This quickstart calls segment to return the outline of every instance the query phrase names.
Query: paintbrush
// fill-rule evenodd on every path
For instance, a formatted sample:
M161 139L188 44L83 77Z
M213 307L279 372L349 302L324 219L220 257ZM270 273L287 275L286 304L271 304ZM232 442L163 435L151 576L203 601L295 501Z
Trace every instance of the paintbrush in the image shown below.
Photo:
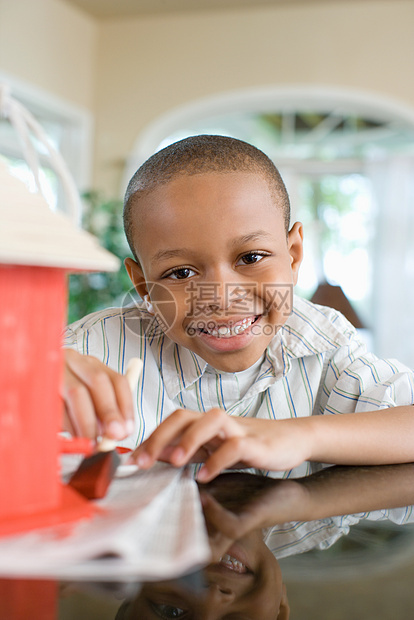
M121 461L118 453L116 449L116 441L104 436L97 443L96 452L90 456L85 457L78 468L67 483L79 493L88 499L98 499L104 497L109 486ZM134 392L142 370L143 364L141 359L137 358L132 358L128 364L125 375L128 381L131 391Z

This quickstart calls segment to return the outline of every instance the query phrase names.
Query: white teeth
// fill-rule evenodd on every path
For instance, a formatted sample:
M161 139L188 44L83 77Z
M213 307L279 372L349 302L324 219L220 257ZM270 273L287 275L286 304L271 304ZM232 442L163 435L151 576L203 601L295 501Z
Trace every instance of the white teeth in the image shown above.
M242 563L231 556L227 554L224 554L220 559L220 564L221 564L234 571L239 573L243 573L247 572L247 567Z
M221 325L220 327L209 330L208 331L209 334L215 337L227 338L233 336L238 335L244 332L254 321L256 317L250 317L246 318L234 325Z
M229 335L231 330L229 327L225 326L222 326L218 328L218 334L221 336L227 336Z

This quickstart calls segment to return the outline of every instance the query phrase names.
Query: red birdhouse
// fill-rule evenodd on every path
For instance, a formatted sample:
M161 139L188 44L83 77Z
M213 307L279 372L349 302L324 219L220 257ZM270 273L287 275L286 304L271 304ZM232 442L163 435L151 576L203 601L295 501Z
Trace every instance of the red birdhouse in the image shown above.
M116 270L119 266L118 258L101 248L94 237L76 227L68 217L51 211L41 195L30 193L23 183L11 176L6 166L1 163L0 168L0 535L63 520L71 513L84 510L75 493L60 484L58 464L59 449L58 432L61 428L63 403L60 394L63 370L63 362L61 344L62 332L66 319L68 270Z

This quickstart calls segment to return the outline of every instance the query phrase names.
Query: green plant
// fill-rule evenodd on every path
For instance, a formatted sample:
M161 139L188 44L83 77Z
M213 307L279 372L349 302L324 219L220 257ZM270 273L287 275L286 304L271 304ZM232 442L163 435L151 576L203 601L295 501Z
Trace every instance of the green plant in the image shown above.
M107 307L120 305L126 292L131 289L131 283L123 264L117 273L99 273L73 274L69 276L69 297L68 322L70 323L94 311ZM106 200L99 192L91 191L83 194L84 209L82 221L83 228L98 238L102 246L117 256L123 261L130 253L123 229L122 216L122 200Z

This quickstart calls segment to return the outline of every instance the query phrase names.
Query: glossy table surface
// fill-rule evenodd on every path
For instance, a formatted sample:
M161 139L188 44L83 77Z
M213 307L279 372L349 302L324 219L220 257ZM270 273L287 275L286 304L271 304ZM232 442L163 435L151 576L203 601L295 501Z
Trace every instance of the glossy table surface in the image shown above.
M414 464L359 468L331 467L307 478L296 480L277 480L241 473L225 473L210 484L199 487L212 553L212 562L202 570L163 581L123 582L114 577L112 582L100 583L4 578L0 580L0 620L21 620L32 617L37 620L149 619L251 620L284 619L305 620L409 619L414 617L414 515L411 506L414 502Z

